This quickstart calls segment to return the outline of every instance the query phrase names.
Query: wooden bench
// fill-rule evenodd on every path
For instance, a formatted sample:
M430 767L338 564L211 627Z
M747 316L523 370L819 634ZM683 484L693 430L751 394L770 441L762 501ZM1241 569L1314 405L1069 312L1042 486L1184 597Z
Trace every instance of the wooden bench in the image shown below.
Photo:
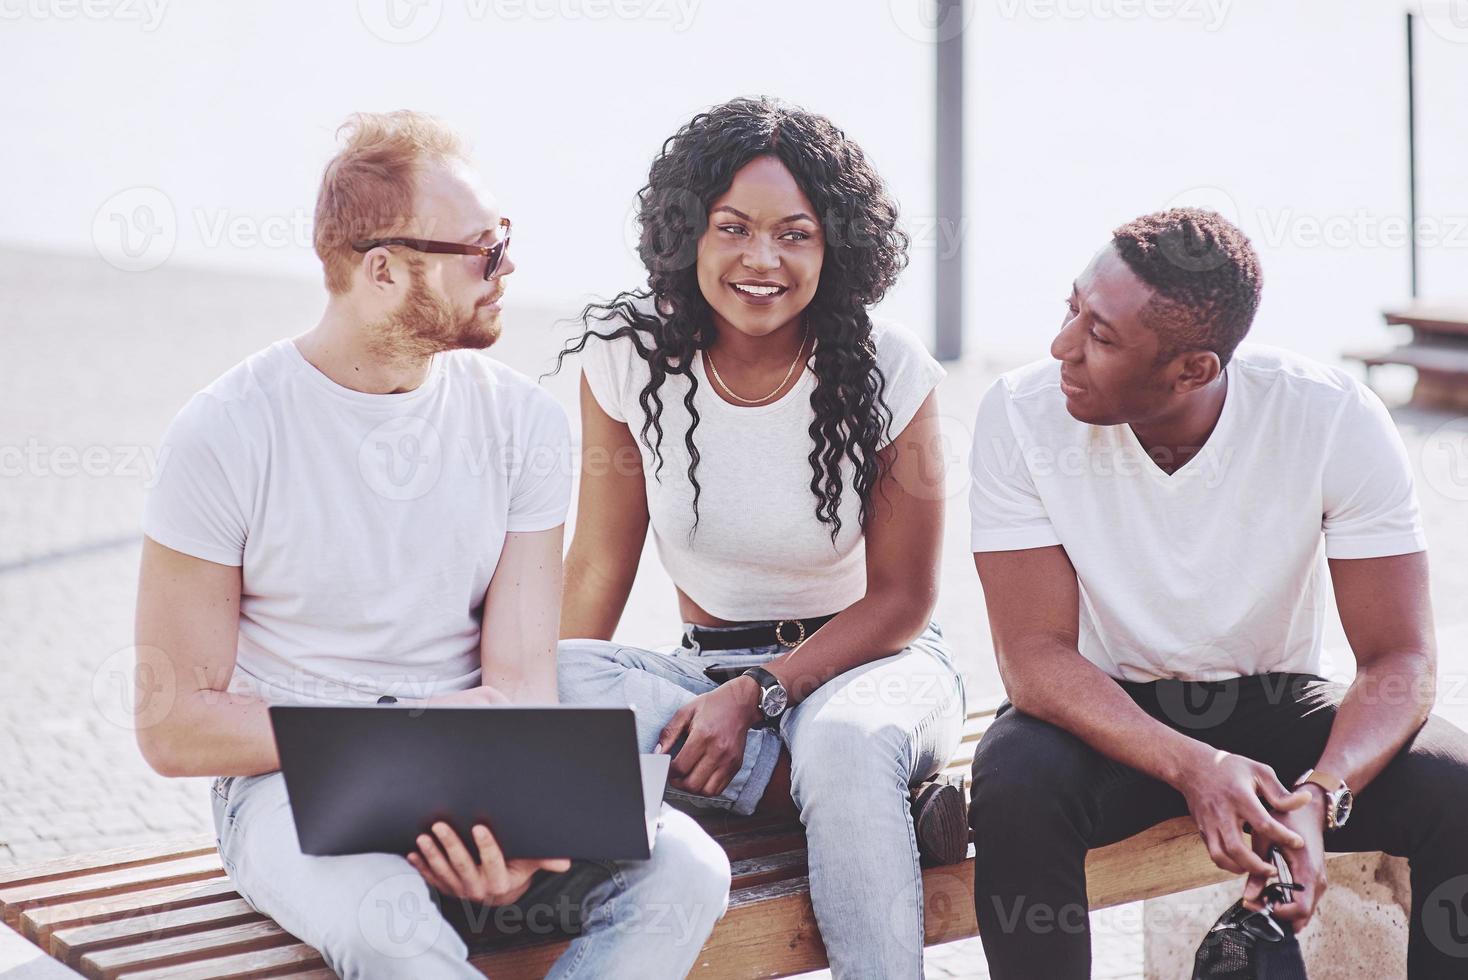
M251 909L230 886L210 835L60 859L35 867L0 870L0 910L4 923L86 977L137 980L229 977L332 976L317 952ZM700 818L730 856L734 877L729 910L704 948L692 975L701 978L780 977L825 967L826 959L810 904L802 827L789 821L716 815ZM1229 879L1209 859L1189 817L1166 822L1125 841L1090 853L1087 863L1090 905L1093 910L1168 894ZM972 848L968 861L955 865L925 869L926 944L933 945L977 934L972 898ZM560 939L477 948L471 962L495 978L543 976L568 941ZM967 774L975 747L993 714L983 711L969 716L962 743L947 771L954 776Z
M1369 385L1373 368L1387 364L1408 366L1416 370L1418 376L1412 402L1420 407L1468 411L1468 308L1436 306L1423 303L1415 303L1405 309L1386 311L1383 315L1387 325L1406 326L1412 330L1408 342L1388 350L1343 352L1343 357L1361 362L1365 366Z

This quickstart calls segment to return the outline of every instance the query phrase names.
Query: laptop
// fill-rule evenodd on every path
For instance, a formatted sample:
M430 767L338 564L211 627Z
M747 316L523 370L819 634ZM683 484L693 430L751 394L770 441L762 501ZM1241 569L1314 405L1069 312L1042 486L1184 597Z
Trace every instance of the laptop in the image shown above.
M438 820L447 821L474 852L469 829L478 822L488 826L507 857L636 860L649 858L668 771L668 755L639 755L631 708L476 706L273 706L269 711L302 852L313 856L380 852L406 854L416 849L416 838Z

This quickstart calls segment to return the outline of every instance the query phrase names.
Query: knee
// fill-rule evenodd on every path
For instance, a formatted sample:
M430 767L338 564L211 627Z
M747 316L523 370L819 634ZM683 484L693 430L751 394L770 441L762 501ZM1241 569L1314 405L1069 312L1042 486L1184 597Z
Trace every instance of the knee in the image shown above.
M422 877L410 869L385 876L368 887L354 906L347 903L329 911L333 919L312 938L329 966L342 977L407 978L444 973L444 963L461 963L467 960L467 946L444 917Z
M834 714L803 719L790 744L792 796L805 815L813 807L864 810L877 794L886 793L905 798L908 789L911 751L909 736L896 725L873 725L859 718Z
M701 945L728 907L732 875L729 859L723 848L687 814L666 806L649 869L657 883L656 892L666 895L672 911L671 919L681 935L680 942L695 940Z
M1022 831L1057 819L1068 819L1076 801L1066 790L1083 786L1086 769L1095 752L1071 734L1038 719L1012 711L993 723L981 739L972 766L969 821L977 836L983 833L1005 834L1012 830Z

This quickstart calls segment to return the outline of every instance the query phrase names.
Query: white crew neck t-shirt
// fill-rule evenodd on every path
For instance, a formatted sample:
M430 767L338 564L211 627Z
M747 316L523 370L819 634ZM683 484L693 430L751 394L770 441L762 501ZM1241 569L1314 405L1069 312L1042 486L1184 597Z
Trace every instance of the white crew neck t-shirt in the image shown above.
M571 451L567 416L550 395L525 376L475 350L436 354L425 382L409 393L369 394L339 386L307 361L289 338L253 355L217 379L184 406L166 433L160 474L146 501L143 532L164 546L209 561L243 568L237 660L230 687L278 703L368 702L383 694L416 698L479 684L481 613L507 532L543 531L564 523L571 491Z
M693 401L701 419L692 437L699 452L699 523L693 540L693 487L686 474L690 457L683 438L692 421L683 400L690 384L684 375L668 375L661 389L663 438L661 479L654 475L657 459L640 436L645 415L638 399L650 371L628 336L612 341L590 340L583 353L583 371L596 401L611 418L628 423L641 452L652 531L660 558L673 582L701 608L719 619L737 622L810 617L837 613L866 595L865 546L851 464L845 460L839 513L844 524L833 546L829 525L817 521L809 456L814 444L808 430L816 415L809 399L816 386L812 356L791 390L770 404L746 407L729 404L714 391L700 354L695 354L693 372L699 383ZM899 436L946 372L914 335L893 323L875 322L872 337L886 385L884 398L893 415L888 436ZM597 328L606 333L619 323Z
M1407 452L1391 418L1377 396L1344 372L1282 350L1245 344L1226 367L1226 396L1219 421L1200 453L1170 476L1149 459L1129 425L1095 426L1079 422L1066 410L1057 361L1037 362L1004 375L987 391L978 413L973 443L970 503L973 551L1004 551L1063 545L1080 581L1079 652L1120 681L1211 680L1270 672L1320 673L1329 578L1327 559L1363 559L1426 550Z

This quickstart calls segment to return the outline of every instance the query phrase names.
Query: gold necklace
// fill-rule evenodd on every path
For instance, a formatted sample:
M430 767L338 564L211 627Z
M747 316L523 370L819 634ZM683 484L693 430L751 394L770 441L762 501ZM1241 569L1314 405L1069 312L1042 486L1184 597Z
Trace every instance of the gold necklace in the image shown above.
M781 382L769 393L762 397L754 399L747 399L734 392L721 377L711 355L711 351L705 351L704 354L714 378L721 388L731 397L744 404L755 405L765 402L781 390L789 380L801 359L808 334L808 325L803 321L802 340L794 359Z

